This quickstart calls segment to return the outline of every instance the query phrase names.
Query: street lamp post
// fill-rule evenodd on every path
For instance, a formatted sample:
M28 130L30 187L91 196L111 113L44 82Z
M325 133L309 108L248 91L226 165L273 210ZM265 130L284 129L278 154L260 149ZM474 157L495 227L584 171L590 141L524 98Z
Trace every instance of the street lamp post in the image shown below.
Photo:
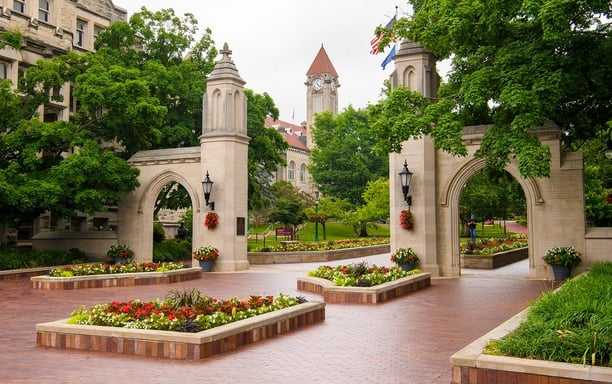
M215 209L215 204L211 199L211 195L214 182L210 179L209 173L207 172L205 177L202 183L205 201L205 205L211 209L213 212Z
M407 203L409 207L412 205L412 197L410 193L411 182L413 174L408 168L407 161L405 161L403 168L399 173L401 184L402 191L405 202Z

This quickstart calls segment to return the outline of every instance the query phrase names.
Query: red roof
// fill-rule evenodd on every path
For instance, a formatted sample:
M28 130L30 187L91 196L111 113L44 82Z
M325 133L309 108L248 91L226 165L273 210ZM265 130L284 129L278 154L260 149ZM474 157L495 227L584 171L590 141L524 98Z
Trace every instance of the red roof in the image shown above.
M329 74L335 77L339 77L328 55L323 46L322 45L307 73L307 76L315 75L324 73Z
M310 151L306 145L299 137L306 137L306 127L292 123L281 120L275 120L269 117L265 120L265 125L270 128L278 129L281 128L280 133L281 133L290 147L301 150L306 151Z

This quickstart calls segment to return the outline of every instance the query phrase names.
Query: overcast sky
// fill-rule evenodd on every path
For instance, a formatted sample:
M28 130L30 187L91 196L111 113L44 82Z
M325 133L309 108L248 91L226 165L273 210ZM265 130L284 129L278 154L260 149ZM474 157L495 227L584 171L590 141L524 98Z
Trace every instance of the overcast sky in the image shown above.
M369 43L377 25L386 23L395 12L395 6L400 4L400 13L408 11L405 1L381 0L265 0L261 1L243 0L190 1L186 0L115 0L116 4L127 8L130 15L144 6L154 10L170 6L179 14L189 12L195 14L201 28L211 27L217 48L227 41L234 54L234 60L248 87L258 92L268 92L274 99L280 110L281 119L292 121L292 113L295 109L295 122L304 121L306 115L305 74L322 43L325 47L340 77L340 109L350 105L362 107L378 99L383 82L392 70L392 64L384 71L379 67L386 55L371 56Z

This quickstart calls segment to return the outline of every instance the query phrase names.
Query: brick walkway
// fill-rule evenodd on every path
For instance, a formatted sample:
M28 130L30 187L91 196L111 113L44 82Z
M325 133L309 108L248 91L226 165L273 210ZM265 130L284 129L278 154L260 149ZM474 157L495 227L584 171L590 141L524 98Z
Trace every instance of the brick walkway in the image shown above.
M412 383L450 383L449 360L450 355L522 309L548 287L544 282L480 277L435 280L431 288L379 306L356 306L328 305L326 322L289 335L244 348L239 351L201 362L177 362L93 353L69 352L39 349L35 345L35 324L65 318L70 311L79 305L140 297L146 299L162 296L170 289L198 287L209 294L217 296L290 293L295 295L295 277L302 274L294 266L285 270L257 269L252 273L206 275L202 280L162 286L92 289L61 292L44 292L31 290L27 281L0 281L0 294L2 306L0 313L0 383L131 383L198 383L203 382L252 383Z

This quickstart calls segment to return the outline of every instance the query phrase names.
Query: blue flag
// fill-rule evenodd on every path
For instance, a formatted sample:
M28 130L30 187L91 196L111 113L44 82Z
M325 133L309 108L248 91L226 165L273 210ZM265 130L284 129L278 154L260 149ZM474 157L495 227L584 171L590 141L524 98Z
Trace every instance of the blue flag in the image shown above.
M394 46L382 63L381 65L383 70L385 70L387 65L393 61L395 59L396 55L396 46Z

